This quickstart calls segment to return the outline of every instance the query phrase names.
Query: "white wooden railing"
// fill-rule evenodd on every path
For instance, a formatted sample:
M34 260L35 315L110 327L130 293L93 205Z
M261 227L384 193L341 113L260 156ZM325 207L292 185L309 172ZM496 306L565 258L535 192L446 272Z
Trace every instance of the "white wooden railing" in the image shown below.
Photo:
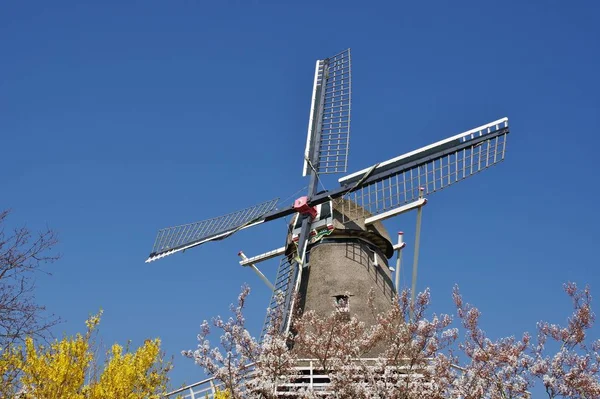
M288 396L295 396L298 389L302 388L314 391L319 394L326 395L330 393L327 389L330 384L329 379L329 375L323 373L321 368L318 365L317 359L297 359L297 365L293 368L296 372L297 376L294 381L278 385L281 390L278 395L283 397ZM177 398L190 399L213 399L216 392L223 389L223 384L213 377L205 379L169 392L164 395L164 399L173 399ZM408 367L399 366L394 368L404 374L419 375L418 371L412 370ZM381 359L373 358L361 358L361 362L372 362L374 363ZM246 367L249 369L248 378L252 378L252 369L255 364L250 364Z

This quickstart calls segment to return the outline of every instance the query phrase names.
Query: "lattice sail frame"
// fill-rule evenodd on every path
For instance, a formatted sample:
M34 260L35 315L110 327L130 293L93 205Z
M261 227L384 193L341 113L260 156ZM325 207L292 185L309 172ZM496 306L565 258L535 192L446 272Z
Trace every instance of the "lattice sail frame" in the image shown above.
M379 168L393 169L394 164L409 163L412 157L423 157L414 166L405 168L397 173L391 173L383 178L347 194L343 197L343 201L336 201L338 209L342 209L343 223L349 222L381 213L398 207L418 199L422 187L424 196L441 190L503 161L505 156L508 128L508 119L504 118L461 134L385 162L381 163ZM339 179L342 184L350 182L366 170ZM421 154L434 150L436 146L442 149L436 154L444 154L430 157ZM492 136L491 138L482 140L486 136ZM448 151L443 151L444 147L448 147ZM353 215L351 219L344 215Z
M239 230L249 227L262 222L261 217L276 208L280 198L276 198L257 205L222 216L206 220L188 224L170 227L159 230L154 244L152 252L146 262L162 258L175 252L184 250L208 241L220 239L234 233Z
M343 223L378 214L416 200L419 196L419 189L423 187L424 195L431 194L488 168L504 160L508 132L508 118L503 118L498 120L389 160L339 179L341 187L313 196L312 205L320 204L332 199L340 202L335 208L341 209L343 215L352 215L351 219L344 216ZM205 242L224 238L242 229L270 220L291 215L298 211L292 206L276 209L279 199L275 199L252 207L223 216L199 222L159 230L152 252L146 263L201 244Z
M347 169L347 163L349 148L351 101L351 65L350 48L338 54L325 60L317 61L316 66L305 154L303 176L309 175L311 167L308 162L312 162L312 167L320 174L346 173ZM319 145L317 156L313 159L313 146Z
M349 149L351 98L351 66L350 51L349 49L329 59L329 67L326 78L322 124L321 130L319 156L317 171L324 174L337 173L345 173L347 169L347 161Z
M273 317L281 317L281 328L285 330L289 328L290 317L293 310L294 302L294 297L299 287L301 277L302 269L291 257L296 255L295 253L288 256L283 256L280 260L274 287L266 316L263 325L260 338L264 338L270 326L273 321Z

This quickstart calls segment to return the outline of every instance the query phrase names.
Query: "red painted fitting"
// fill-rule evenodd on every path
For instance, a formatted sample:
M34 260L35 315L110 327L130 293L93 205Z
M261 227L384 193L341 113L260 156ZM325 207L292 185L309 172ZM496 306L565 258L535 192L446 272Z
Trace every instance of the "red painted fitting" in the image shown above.
M295 200L293 207L295 210L302 214L309 214L313 220L316 217L317 213L316 207L310 207L308 204L308 198L306 195Z

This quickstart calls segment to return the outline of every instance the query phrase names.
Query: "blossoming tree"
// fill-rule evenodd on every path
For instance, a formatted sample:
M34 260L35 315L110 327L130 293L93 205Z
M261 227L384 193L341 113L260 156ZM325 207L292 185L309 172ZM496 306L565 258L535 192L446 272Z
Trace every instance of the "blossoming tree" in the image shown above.
M588 339L588 331L594 324L589 288L580 289L572 282L563 287L573 303L573 311L565 327L540 321L535 342L527 332L520 339L509 337L492 341L479 326L480 310L464 301L457 286L452 294L461 328L452 327L452 316L429 314L430 296L429 290L419 294L414 304L410 300L410 292L402 291L388 309L380 313L371 305L377 322L369 326L349 315L340 314L339 309L325 316L310 311L297 313L290 334L280 334L281 314L272 315L273 322L261 344L245 329L244 306L250 290L247 286L243 287L236 306L232 306L233 316L226 321L217 316L211 327L221 331L221 345L213 347L208 340L211 324L204 320L197 350L183 352L223 385L219 396L232 399L277 398L284 392L299 398L387 398L391 399L432 398L499 398L531 398L531 390L537 384L543 387L549 398L600 398L600 340ZM304 358L310 358L321 372L330 376L326 389L318 392L306 384L294 383L303 380L296 367ZM369 353L378 353L374 359Z

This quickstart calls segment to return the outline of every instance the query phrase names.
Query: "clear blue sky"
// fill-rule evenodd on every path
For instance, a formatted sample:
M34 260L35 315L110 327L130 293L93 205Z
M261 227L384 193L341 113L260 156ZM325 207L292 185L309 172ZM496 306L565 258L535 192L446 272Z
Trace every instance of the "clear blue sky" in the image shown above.
M72 2L12 1L0 5L0 174L0 208L13 208L11 222L37 229L47 225L60 232L62 260L52 267L53 277L39 276L37 299L66 321L55 332L81 332L86 316L101 307L106 311L101 329L104 344L160 336L169 355L175 355L174 385L202 378L202 371L178 352L195 347L200 321L225 312L245 281L254 287L248 314L251 330L258 334L270 295L252 271L238 266L238 250L254 255L283 245L286 222L280 221L149 264L144 264L158 228L209 218L279 196L287 198L306 185L301 170L315 61L351 46L353 59L353 118L349 167L351 172L507 115L511 126L506 163L430 197L424 212L419 288L432 287L434 311L453 313L450 288L458 282L467 298L483 310L483 324L495 337L535 330L537 320L564 321L571 307L560 287L567 280L590 284L600 298L597 249L600 230L598 207L600 106L599 6L594 1L412 2L252 2L152 1ZM410 260L414 214L389 221L390 231L406 230L409 246L404 259ZM273 278L277 262L261 266Z

